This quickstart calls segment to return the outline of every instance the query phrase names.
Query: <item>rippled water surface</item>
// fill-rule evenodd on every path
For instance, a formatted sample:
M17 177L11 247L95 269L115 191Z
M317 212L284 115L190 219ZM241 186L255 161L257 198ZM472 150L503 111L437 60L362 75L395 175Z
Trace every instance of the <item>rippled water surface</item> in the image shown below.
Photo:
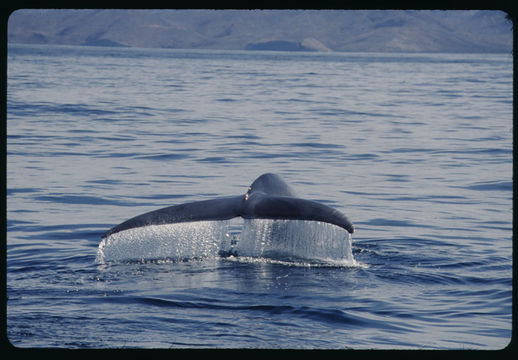
M512 55L311 53L188 51L10 45L8 49L7 135L7 336L16 347L108 348L117 347L167 348L172 347L264 348L501 349L511 340L512 266ZM320 202L344 212L357 226L350 246L345 232L309 222L232 221L191 224L177 238L178 228L167 230L161 242L154 235L141 242L127 236L111 247L111 257L98 253L102 234L116 224L141 213L176 204L245 193L254 179L266 171L279 174L302 197ZM218 241L228 245L238 241L247 251L227 254L211 250ZM284 252L280 257L258 250L259 241ZM272 233L276 225L289 229Z

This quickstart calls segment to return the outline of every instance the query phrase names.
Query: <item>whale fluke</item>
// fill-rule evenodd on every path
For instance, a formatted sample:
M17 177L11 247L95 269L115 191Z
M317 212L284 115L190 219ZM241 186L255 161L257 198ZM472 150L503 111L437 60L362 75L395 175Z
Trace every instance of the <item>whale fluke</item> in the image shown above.
M238 217L249 219L273 219L321 221L342 227L350 233L354 233L354 226L343 213L326 205L296 197L295 192L276 174L267 173L260 176L254 181L245 195L226 197L171 206L146 213L130 219L112 228L101 236L105 238L115 233L126 230L145 226L209 220L226 220Z

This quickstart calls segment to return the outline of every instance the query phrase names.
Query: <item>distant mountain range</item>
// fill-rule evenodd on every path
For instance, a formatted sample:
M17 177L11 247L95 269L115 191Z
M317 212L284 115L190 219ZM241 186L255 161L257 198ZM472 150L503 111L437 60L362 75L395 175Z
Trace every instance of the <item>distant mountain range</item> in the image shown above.
M511 52L513 43L512 24L506 18L506 13L500 11L356 10L19 10L12 13L8 22L8 43L116 46L158 48L252 50L317 51L392 52L467 52L484 53Z

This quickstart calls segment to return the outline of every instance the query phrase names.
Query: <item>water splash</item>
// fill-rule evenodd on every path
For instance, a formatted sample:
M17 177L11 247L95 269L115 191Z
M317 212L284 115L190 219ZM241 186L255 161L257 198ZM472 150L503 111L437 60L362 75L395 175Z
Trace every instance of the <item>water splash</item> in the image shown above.
M182 260L196 258L218 257L223 254L252 258L264 258L287 262L315 262L339 266L358 266L352 255L352 240L350 234L340 227L322 222L299 220L246 219L238 225L230 221L206 221L149 226L121 231L103 239L99 245L96 259L97 263L128 261L144 261L162 259Z
M228 226L228 221L201 221L196 222L156 225L130 229L113 234L101 241L98 248L96 262L101 264L106 262L119 261L143 261L155 259L167 259L180 260L194 258L214 257L218 256L222 241L225 237Z
M301 259L308 259L345 265L356 265L352 252L352 238L348 232L337 226L322 222L299 220L285 220L255 219L253 220L245 220L242 232L236 247L236 251L240 256L263 257L280 260Z

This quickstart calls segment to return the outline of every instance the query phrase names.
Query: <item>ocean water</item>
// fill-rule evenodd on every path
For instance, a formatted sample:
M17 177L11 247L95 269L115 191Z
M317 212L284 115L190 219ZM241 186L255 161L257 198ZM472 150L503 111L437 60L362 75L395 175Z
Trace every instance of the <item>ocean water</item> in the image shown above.
M130 49L85 47L9 45L7 93L7 338L13 346L24 348L275 348L330 349L501 349L510 344L512 333L512 56L508 54L420 54L304 53ZM141 213L176 204L244 193L255 178L266 172L277 173L301 196L342 210L357 226L352 237L336 226L306 221L239 220L185 224L156 229L146 236L121 233L103 245L101 235L111 227Z

